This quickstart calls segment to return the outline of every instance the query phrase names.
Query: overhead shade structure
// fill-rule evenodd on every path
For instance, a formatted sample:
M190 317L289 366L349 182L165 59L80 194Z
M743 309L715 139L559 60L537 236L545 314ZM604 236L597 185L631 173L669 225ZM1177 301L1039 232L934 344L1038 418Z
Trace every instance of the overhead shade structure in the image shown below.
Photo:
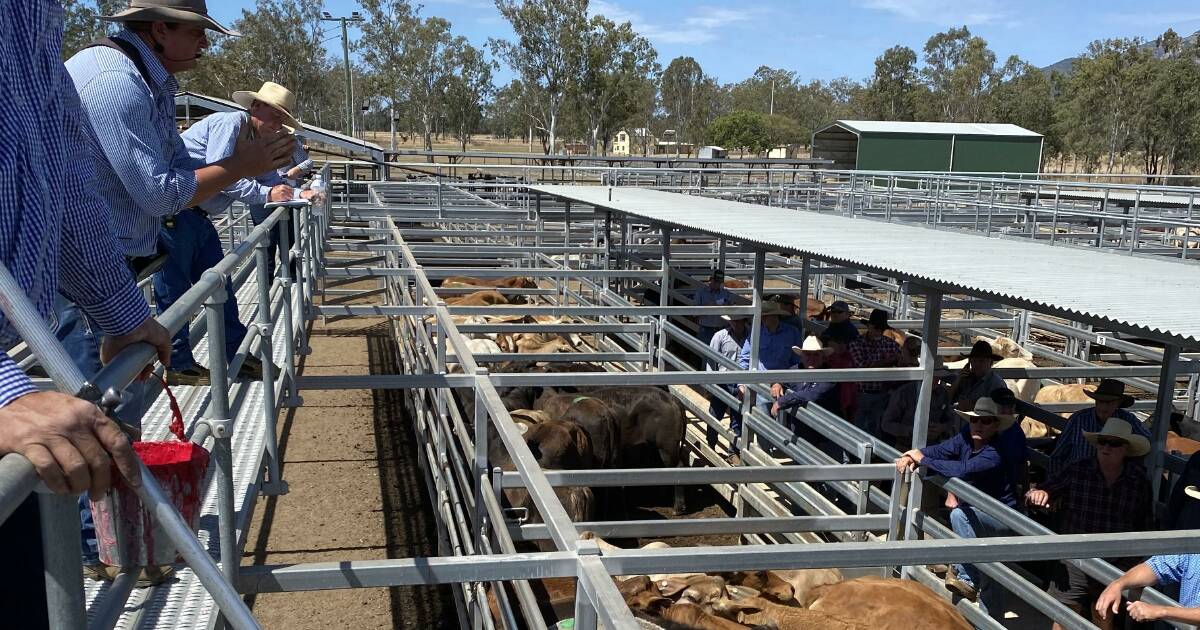
M1034 173L1040 170L1043 136L1013 124L838 120L819 129L812 136L812 157L833 160L835 169L878 171L907 171L1015 173Z
M310 124L303 124L303 130L296 130L298 134L303 136L312 142L343 150L350 154L362 156L367 160L378 162L385 162L384 150L381 146ZM246 111L244 108L232 101L185 91L176 94L176 121L184 121L188 124L211 113L233 111Z

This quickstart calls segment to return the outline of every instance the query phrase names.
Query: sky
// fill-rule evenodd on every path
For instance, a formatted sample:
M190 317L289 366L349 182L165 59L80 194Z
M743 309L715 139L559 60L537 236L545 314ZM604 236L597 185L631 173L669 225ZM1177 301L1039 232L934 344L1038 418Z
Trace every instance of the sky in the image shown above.
M1091 41L1104 38L1140 36L1152 39L1169 27L1186 36L1200 29L1200 4L1193 0L1101 0L799 0L703 1L663 0L592 0L590 9L618 22L628 21L655 45L664 68L676 56L692 56L721 83L737 82L751 75L760 64L797 72L803 81L843 77L860 80L872 75L874 59L887 48L901 43L919 52L930 35L964 24L987 41L1001 63L1013 53L1040 68L1081 53ZM489 37L510 37L511 31L490 0L423 0L422 15L444 17L452 23L452 31L482 48ZM228 27L254 0L226 0L208 3L213 16ZM352 0L327 0L325 7L335 15L347 15L359 6ZM331 23L329 48L340 57L340 39ZM505 82L512 75L504 68L496 78Z

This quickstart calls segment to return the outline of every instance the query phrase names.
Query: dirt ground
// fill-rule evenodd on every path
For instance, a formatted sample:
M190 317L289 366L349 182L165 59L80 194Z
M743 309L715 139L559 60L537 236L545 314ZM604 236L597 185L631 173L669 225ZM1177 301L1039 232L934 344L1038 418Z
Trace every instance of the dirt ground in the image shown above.
M339 391L303 391L305 406L280 414L279 441L284 477L291 487L288 495L262 499L250 529L243 564L273 564L413 557L437 555L436 536L411 430L398 391L343 390ZM387 589L357 589L262 595L248 599L263 627L296 630L338 627L361 629L380 628L403 629L458 628L451 591L442 587L402 587ZM394 349L382 320L356 319L315 326L309 340L314 352L302 361L301 375L329 375L394 373Z

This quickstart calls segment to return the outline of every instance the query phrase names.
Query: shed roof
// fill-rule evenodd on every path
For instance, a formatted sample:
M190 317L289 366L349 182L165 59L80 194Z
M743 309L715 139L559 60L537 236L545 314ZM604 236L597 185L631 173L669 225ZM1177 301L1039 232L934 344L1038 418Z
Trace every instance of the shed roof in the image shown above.
M1004 123L956 123L934 122L882 121L838 120L817 131L818 133L836 125L856 133L897 133L920 134L1025 137L1040 137L1042 135L1016 125Z
M638 188L587 186L533 186L533 190L671 226L697 230L780 251L806 254L821 260L914 281L946 292L974 295L1142 336L1192 347L1200 345L1200 312L1196 289L1200 284L1200 265L1056 245L830 215Z
M381 146L310 124L303 124L303 130L297 130L298 133L318 142L350 151L355 153L366 154L373 160L380 162L384 161L384 150ZM175 100L177 107L187 105L196 106L216 112L227 111L245 111L245 108L232 101L184 91L177 94Z

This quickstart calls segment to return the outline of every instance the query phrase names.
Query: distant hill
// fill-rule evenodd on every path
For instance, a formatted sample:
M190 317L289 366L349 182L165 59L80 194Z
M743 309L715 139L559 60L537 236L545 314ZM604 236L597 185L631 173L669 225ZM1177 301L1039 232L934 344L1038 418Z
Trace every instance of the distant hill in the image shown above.
M1048 66L1041 68L1043 72L1049 74L1053 72L1057 72L1064 75L1069 75L1072 71L1073 63L1081 57L1076 56L1063 59ZM1184 38L1185 42L1194 45L1200 42L1200 31L1198 31ZM1156 48L1153 51L1156 57L1162 57L1162 51ZM1147 45L1147 48L1153 48L1153 43Z

